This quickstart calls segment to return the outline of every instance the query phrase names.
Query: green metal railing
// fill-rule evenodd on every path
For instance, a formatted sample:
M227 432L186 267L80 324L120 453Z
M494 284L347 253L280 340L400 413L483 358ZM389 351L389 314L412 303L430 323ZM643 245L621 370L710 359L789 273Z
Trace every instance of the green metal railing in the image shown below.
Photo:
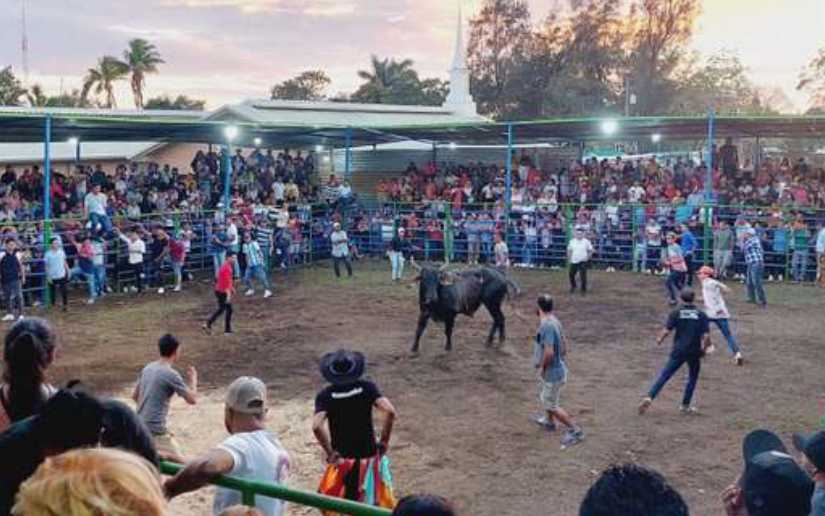
M256 481L246 480L229 476L220 476L212 483L217 486L238 491L241 493L243 505L254 506L256 496L270 497L311 507L326 511L330 511L357 516L390 516L392 511L351 501L310 492L292 489L279 485ZM166 475L173 475L183 469L181 465L163 461L161 465L161 472Z

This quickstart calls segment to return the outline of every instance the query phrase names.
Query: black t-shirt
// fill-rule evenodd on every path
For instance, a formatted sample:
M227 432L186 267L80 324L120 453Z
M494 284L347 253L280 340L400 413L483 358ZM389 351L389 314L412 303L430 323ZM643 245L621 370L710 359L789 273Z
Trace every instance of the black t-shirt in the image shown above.
M18 281L20 278L20 263L15 253L10 254L6 252L0 260L0 279L4 284L12 281Z
M8 515L13 507L15 497L22 482L32 475L44 458L42 451L35 436L37 416L33 416L15 423L0 435L0 484L0 516Z
M690 358L700 356L702 351L701 347L702 337L709 332L709 320L706 314L691 304L686 304L670 313L666 323L666 329L675 330L673 345L671 356L675 357Z
M377 449L372 417L372 409L375 401L382 396L375 384L366 380L360 380L352 384L341 386L329 386L323 390L316 396L315 407L315 413L326 412L328 419L333 449L346 458L367 458L376 455Z

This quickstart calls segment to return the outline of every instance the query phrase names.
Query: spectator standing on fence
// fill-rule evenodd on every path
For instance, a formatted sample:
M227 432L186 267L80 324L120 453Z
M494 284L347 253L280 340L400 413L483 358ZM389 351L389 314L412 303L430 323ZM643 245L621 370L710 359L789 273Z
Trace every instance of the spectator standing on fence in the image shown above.
M652 386L648 394L639 405L639 414L644 414L662 389L669 380L683 365L687 364L689 369L688 378L681 405L682 414L696 413L696 409L691 404L696 386L698 382L702 357L711 344L709 333L709 321L707 316L694 305L695 295L691 289L684 289L681 293L681 298L684 304L670 313L663 329L656 340L656 344L660 345L671 332L675 331L672 351L667 363Z
M581 293L584 295L587 291L587 269L594 250L590 240L585 237L584 232L580 227L574 230L574 236L568 244L567 251L567 257L569 265L569 274L570 294L575 293L577 286L576 276L579 276L581 283Z
M727 272L733 261L733 253L735 241L734 234L726 221L721 220L713 233L713 254L714 268L718 277L723 278L727 276Z
M0 285L1 285L8 312L2 320L7 322L23 318L23 303L22 286L25 281L25 271L18 254L17 249L17 243L14 238L8 237L5 242L5 252L0 260Z
M133 230L128 233L128 237L116 229L118 236L127 246L127 250L128 254L127 259L128 266L132 274L133 278L134 284L131 288L131 292L142 292L144 270L143 266L144 256L146 249L145 243L139 236L137 232Z
M173 292L180 292L182 288L183 273L186 257L188 250L187 248L190 242L188 233L185 231L180 231L177 237L169 239L168 252L173 271L175 284L173 288Z
M800 282L804 281L806 274L810 233L802 214L801 213L796 216L794 221L791 225L791 237L792 261L791 263L792 277L795 282Z
M68 297L67 288L70 272L65 253L58 238L52 238L50 242L50 246L44 255L46 278L49 290L51 302L56 304L56 291L60 291L63 312L67 310Z
M332 255L334 270L336 277L340 278L340 264L343 263L347 270L349 277L352 277L352 268L350 259L349 240L346 232L342 230L341 225L338 221L333 224L333 230L330 236L330 240L332 247L331 253Z
M391 241L387 253L391 263L392 277L392 281L400 281L403 276L405 261L410 256L411 248L409 240L405 238L406 232L403 227L399 227L397 233Z
M98 290L96 284L96 279L94 263L95 250L92 244L91 236L87 233L82 236L81 243L78 249L78 265L77 270L87 281L89 293L87 304L93 304L98 296Z
M313 421L313 433L326 454L327 468L319 488L320 493L392 509L397 504L393 494L389 460L386 454L388 449L396 412L390 400L382 395L375 383L362 379L365 368L364 354L341 349L327 354L321 358L320 369L322 375L330 384L317 394L315 401L315 415ZM375 407L382 413L384 422L380 436L377 441L373 424L373 411ZM370 486L365 485L366 478L371 478L374 483ZM367 477L366 472L376 473Z
M703 266L698 270L697 275L702 287L702 294L705 312L711 322L717 326L726 340L728 347L736 365L743 365L743 360L741 350L730 328L730 315L723 296L724 293L730 293L730 289L722 283L714 279L715 272L711 267Z
M150 287L154 286L158 286L158 294L165 294L165 289L163 286L163 267L164 261L169 252L169 239L167 234L161 227L155 227L152 232L152 239L149 247L150 255L147 265L147 274Z
M90 230L94 232L99 230L108 233L111 229L111 223L106 212L107 202L107 196L101 190L101 183L95 183L92 188L92 191L85 195L84 202L84 215L90 222Z
M224 262L229 243L226 233L220 224L214 222L211 227L211 233L209 237L209 251L213 261L214 273L216 277L220 268Z
M654 218L650 217L647 222L644 231L646 242L646 247L648 255L648 262L655 264L659 262L662 246L662 228ZM657 268L654 264L653 268Z
M91 240L91 246L93 251L92 264L95 281L94 283L97 296L101 297L112 290L106 286L106 268L105 264L106 258L106 243L101 232L96 232Z
M246 267L243 279L244 283L247 288L245 295L248 297L254 295L255 291L252 282L254 276L265 287L264 298L268 298L272 296L270 282L265 268L264 255L257 240L254 240L251 230L244 233L242 249L246 260Z
M495 233L495 243L493 251L495 259L495 266L503 272L506 272L510 266L509 252L507 244L503 239L501 233Z
M211 327L215 320L223 314L225 316L224 331L227 335L232 334L231 320L233 313L233 308L231 302L235 292L233 284L233 277L234 263L236 259L235 253L231 250L226 251L226 258L223 264L219 269L214 289L215 295L218 305L218 309L212 314L203 327L204 331L208 334L211 334Z
M534 417L534 421L548 431L556 431L556 421L568 428L561 441L563 446L575 445L584 439L584 431L560 405L560 393L568 378L568 369L566 364L567 344L561 324L553 313L554 307L553 299L547 294L542 294L537 301L537 312L539 319L539 327L534 341L533 358L534 367L539 371L540 387L539 399L545 413Z
M747 269L745 281L746 282L748 302L757 304L764 308L767 304L763 286L764 264L764 254L760 240L754 228L747 228L744 233L744 237L743 250Z
M236 278L240 278L240 267L237 260L237 255L240 251L240 236L237 224L237 217L233 215L229 217L226 227L227 249L232 251L236 256L233 267L233 273Z
M668 273L666 281L666 286L670 300L670 305L677 305L677 295L685 284L685 276L687 272L687 267L682 253L682 249L676 241L676 235L672 233L668 233L666 237L666 246L662 251L661 261Z
M210 451L187 464L185 468L165 482L165 491L169 498L204 487L221 475L228 475L250 481L265 481L281 485L286 479L290 465L288 453L276 436L266 429L266 418L268 410L267 386L258 378L242 376L231 383L226 393L224 416L224 425L231 435ZM225 509L240 504L242 500L239 491L218 486L213 503L213 514L219 514ZM285 503L281 500L263 496L256 496L254 506L266 516L279 516L284 513Z
M198 384L197 370L191 365L187 370L187 382L181 376L174 368L180 357L180 343L172 334L165 334L158 340L159 359L146 365L143 369L132 393L132 398L137 404L137 412L152 435L158 455L163 459L179 463L184 462L183 455L178 444L166 426L170 400L176 394L184 399L189 405L197 404Z
M825 266L825 224L822 224L817 234L815 246L817 265L817 274L816 278L820 285L825 285L825 278L823 278L823 266Z
M698 250L698 241L686 224L681 224L678 226L679 232L679 240L686 266L686 282L687 286L692 286L695 263L695 255Z

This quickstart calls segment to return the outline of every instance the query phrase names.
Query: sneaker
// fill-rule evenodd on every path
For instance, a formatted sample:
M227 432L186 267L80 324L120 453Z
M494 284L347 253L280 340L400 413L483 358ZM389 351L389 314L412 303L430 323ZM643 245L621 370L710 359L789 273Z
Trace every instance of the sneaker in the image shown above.
M682 405L681 407L680 405L680 410L681 414L686 415L694 415L698 414L698 409L694 406L690 406Z
M131 286L130 288L130 292L135 293L139 292L138 291L138 288L135 286Z
M245 292L245 296L249 297L250 296L254 295L254 291L253 289L249 289Z
M546 415L532 415L531 420L541 427L550 432L556 431L556 426L554 422L548 420Z
M579 428L567 431L562 438L561 443L565 447L574 445L579 443L583 441L584 437L583 431Z
M643 415L649 408L651 405L653 400L649 397L645 397L640 403L638 409L638 411L639 415Z
M201 328L204 333L211 336L212 332L211 328L208 324L204 323Z
M122 291L124 292L122 293L126 293L130 292L130 287L126 286L124 286Z
M37 307L41 306L41 302L39 301L33 301L32 305L33 307Z
M743 356L742 356L741 352L737 352L734 357L734 361L737 366L742 366L744 362Z
M716 350L715 346L716 345L712 344L705 350L705 354L708 355L713 354Z
M12 321L16 318L12 315L14 314L6 314L2 319L2 321L7 322Z
M162 295L163 294L165 293L165 289L162 287L158 289L157 293Z
M187 275L187 279L190 281L193 281L194 279L194 277L192 273L188 273Z
M105 288L106 293L112 293L113 291L113 289L109 286L107 285Z
M668 304L671 306L674 306L678 304L676 300L669 300Z
M234 332L232 331L225 331L224 334L226 336L230 336L234 335Z
M24 319L24 314L23 316L22 314L17 317L17 321L20 321Z
M89 298L86 302L86 304L91 305L95 303L95 299L93 298Z
M273 295L271 291L269 290L265 290L265 292L263 296L264 298L268 298L272 296Z
M180 285L176 285L173 289L174 292L179 292L181 291L181 287Z

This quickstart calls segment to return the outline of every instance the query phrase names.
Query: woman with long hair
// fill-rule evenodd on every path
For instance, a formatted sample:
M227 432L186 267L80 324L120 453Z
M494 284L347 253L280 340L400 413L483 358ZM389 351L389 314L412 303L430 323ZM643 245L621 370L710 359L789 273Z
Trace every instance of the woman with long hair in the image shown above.
M5 338L3 356L4 367L2 381L0 385L0 433L13 423L39 412L46 401L57 390L46 382L46 371L54 360L56 347L56 337L48 322L39 318L26 318L15 323L9 330Z

